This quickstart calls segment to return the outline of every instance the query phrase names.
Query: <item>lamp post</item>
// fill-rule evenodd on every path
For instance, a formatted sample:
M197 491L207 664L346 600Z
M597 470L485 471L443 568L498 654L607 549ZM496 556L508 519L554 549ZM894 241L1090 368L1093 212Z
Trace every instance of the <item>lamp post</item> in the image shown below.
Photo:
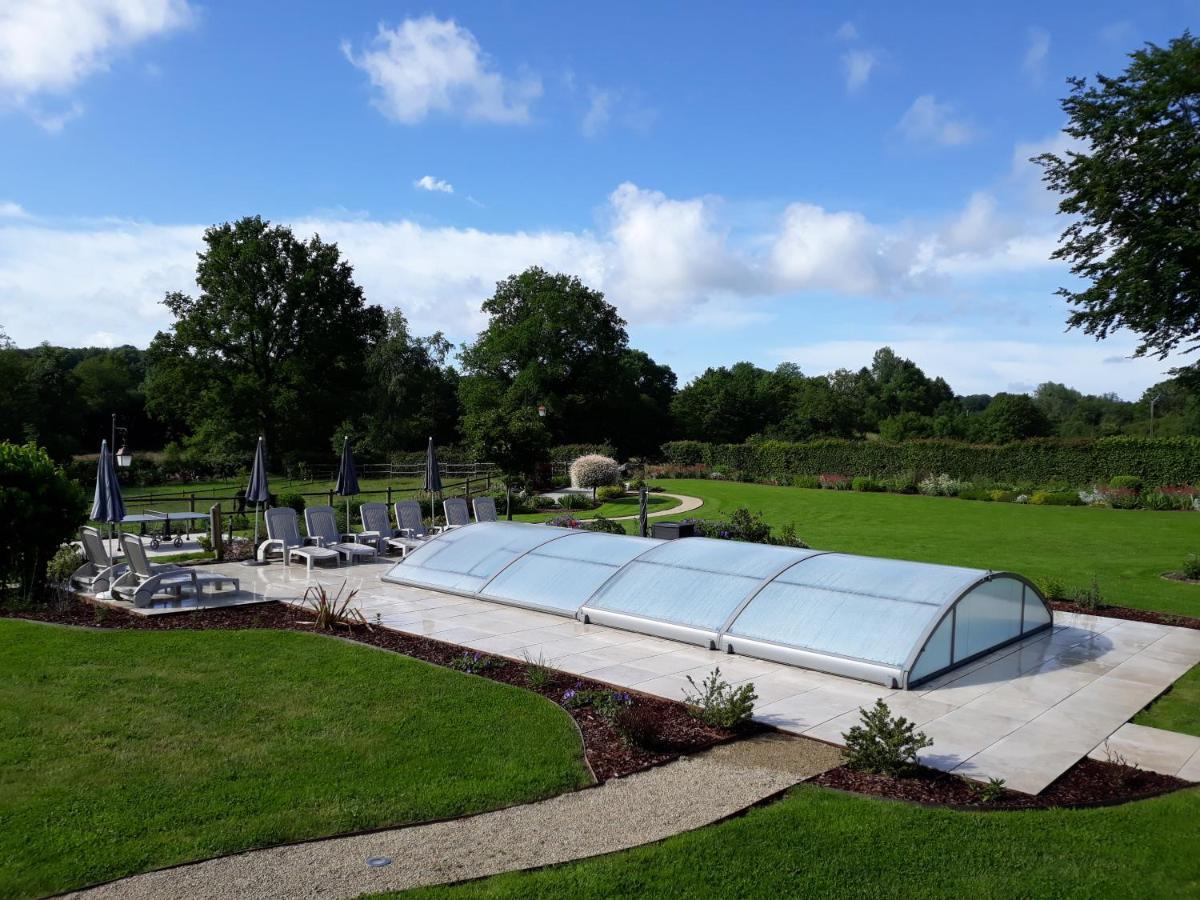
M122 446L118 449L114 449L114 456L117 466L121 468L127 468L131 465L132 459L132 455L125 445L127 440L128 429L124 427L117 427L116 422L117 415L114 412L111 417L111 432L110 447L116 448L116 434L119 430L122 435Z
M1149 436L1153 438L1154 430L1154 415L1156 404L1161 399L1161 395L1156 395L1150 399L1150 419Z

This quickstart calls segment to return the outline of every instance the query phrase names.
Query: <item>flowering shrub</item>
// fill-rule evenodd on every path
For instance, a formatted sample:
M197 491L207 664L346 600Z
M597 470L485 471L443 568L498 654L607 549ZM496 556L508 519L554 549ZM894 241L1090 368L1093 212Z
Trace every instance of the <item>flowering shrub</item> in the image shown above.
M1141 504L1138 492L1135 488L1109 485L1096 485L1092 493L1086 497L1081 494L1081 499L1090 505L1105 505L1120 509L1135 509Z
M938 475L930 475L920 481L917 486L919 493L929 496L940 496L957 497L961 492L973 489L972 482L959 480L943 473Z
M693 526L695 533L699 536L725 540L731 540L805 548L809 546L797 536L794 525L786 525L781 528L779 535L773 535L771 526L764 521L759 514L751 513L746 507L740 507L731 514L728 520L718 520L688 519L683 522Z
M603 718L613 720L620 710L632 705L632 696L627 692L619 692L601 689L584 689L581 682L577 682L574 688L564 691L561 704L568 709L592 708Z
M702 464L691 464L687 465L667 464L668 465L647 466L646 471L646 478L668 478L672 479L687 478L708 478L709 466Z
M597 488L620 483L620 471L617 462L610 457L594 454L588 454L578 458L571 463L570 470L570 475L572 487L579 488Z
M758 698L752 682L746 682L735 688L722 679L719 667L713 669L699 685L690 675L686 677L694 693L688 693L684 701L691 709L693 715L709 725L727 729L733 729L749 721L753 714L754 704Z
M454 669L470 674L476 674L499 665L500 661L494 657L475 652L468 651L450 661L449 666Z
M822 488L837 490L849 490L853 486L849 476L837 474L823 474L819 476L819 483Z

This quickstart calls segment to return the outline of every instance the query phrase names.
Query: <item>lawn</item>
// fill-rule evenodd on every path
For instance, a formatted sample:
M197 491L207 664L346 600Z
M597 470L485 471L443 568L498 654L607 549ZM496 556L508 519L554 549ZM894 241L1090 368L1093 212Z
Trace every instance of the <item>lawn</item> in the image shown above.
M1200 736L1200 666L1197 666L1180 678L1169 690L1132 720L1137 724L1143 725Z
M640 502L636 496L630 495L603 503L598 508L591 510L565 510L559 509L541 513L531 514L515 515L513 519L530 522L543 522L559 516L568 515L581 520L599 517L613 518L625 516L637 516ZM648 512L653 513L666 510L679 505L680 501L657 494L649 494L647 500ZM505 513L501 506L499 512L502 517ZM636 526L636 521L631 524Z
M90 631L0 619L0 896L43 895L171 864L289 841L361 829L464 814L533 800L581 786L588 781L577 731L565 711L533 694L396 655L319 636L276 631Z
M794 522L800 536L815 548L998 570L1011 570L1034 579L1055 578L1068 586L1085 585L1095 575L1107 603L1200 617L1200 586L1159 578L1163 571L1178 570L1189 552L1200 552L1200 514L1077 507L1050 507L877 493L859 493L701 480L668 480L660 483L670 492L701 497L705 506L685 516L711 518L727 515L740 505L760 513L775 527Z
M515 873L460 886L415 892L417 896L509 897L861 897L1196 897L1200 884L1200 789L1117 807L1006 813L964 813L846 795L802 785L781 801L734 820L629 851L525 874Z

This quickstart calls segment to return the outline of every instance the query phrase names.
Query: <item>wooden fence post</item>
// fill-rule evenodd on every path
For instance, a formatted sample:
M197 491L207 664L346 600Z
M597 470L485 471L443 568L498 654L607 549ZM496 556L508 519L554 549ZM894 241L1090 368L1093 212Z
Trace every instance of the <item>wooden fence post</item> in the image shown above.
M220 504L216 503L210 509L210 538L216 559L221 559L223 555L223 537L222 532L221 509Z

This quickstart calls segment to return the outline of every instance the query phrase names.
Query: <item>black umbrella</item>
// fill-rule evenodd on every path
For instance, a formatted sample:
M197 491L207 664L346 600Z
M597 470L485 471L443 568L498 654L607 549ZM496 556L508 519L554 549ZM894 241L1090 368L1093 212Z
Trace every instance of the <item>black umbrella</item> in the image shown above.
M442 491L442 484L439 465L433 440L430 436L428 443L424 483L424 490L429 492L431 496L431 521L436 518L434 495Z
M352 449L348 435L344 442L335 489L335 493L346 498L346 527L347 531L351 530L349 507L349 497L358 494L360 491Z
M638 514L639 530L639 535L646 538L648 530L648 509L647 490L644 484L639 490L639 510Z
M259 532L259 514L262 504L269 501L269 491L266 455L265 440L261 435L258 440L248 485L245 494L245 499L255 504L255 516L253 549L257 552ZM245 564L252 565L259 564L258 559L250 559Z
M123 521L126 512L111 455L106 439L102 443L98 465L93 506L89 517L94 521L110 523L110 541L113 537L114 525Z

